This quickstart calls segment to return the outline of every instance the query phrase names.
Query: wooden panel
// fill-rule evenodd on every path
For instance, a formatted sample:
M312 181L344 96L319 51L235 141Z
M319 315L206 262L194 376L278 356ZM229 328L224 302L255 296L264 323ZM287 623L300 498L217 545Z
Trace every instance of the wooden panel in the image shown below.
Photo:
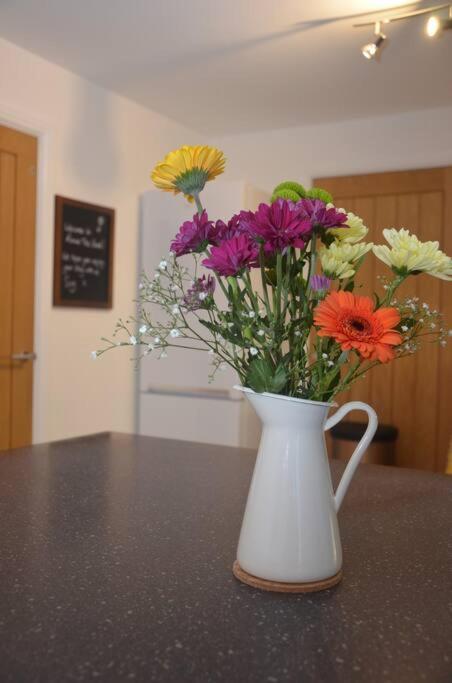
M413 466L414 461L413 446L413 427L416 417L416 408L414 397L416 393L417 370L417 360L415 355L398 360L393 367L394 378L393 385L393 423L398 427L399 433L396 445L396 463L401 466ZM398 225L402 227L408 226L417 235L419 227L419 194L405 194L397 197L397 217ZM397 299L402 300L407 297L415 297L418 293L419 278L414 277L404 282L397 292Z
M438 421L438 445L436 457L436 470L445 471L451 440L451 434L452 392L451 388L452 378L452 354L451 349L452 339L449 339L449 346L440 349L439 366L439 379L440 383L437 401ZM441 243L445 252L450 255L452 254L452 167L445 170L444 190L443 219ZM452 296L450 283L441 283L440 308L444 316L446 329L452 329Z
M2 156L14 159L14 173L0 175L0 191L2 195L0 206L9 206L9 224L11 231L12 246L9 255L3 257L8 262L10 289L4 303L10 310L10 343L7 355L33 351L34 268L35 252L36 173L37 151L37 140L31 136L0 126L0 150ZM0 369L3 383L9 384L10 409L9 416L9 434L4 433L0 447L15 447L30 444L32 434L32 391L33 365L32 361L15 361ZM0 404L5 401L6 392L0 389Z
M450 348L443 349L436 344L427 344L424 349L411 357L373 369L363 384L359 382L339 399L340 403L353 399L368 401L376 408L381 422L392 423L400 429L396 452L396 463L405 466L444 471L451 437L452 373L452 356ZM452 254L452 167L433 169L373 174L346 177L315 179L313 184L325 188L333 194L336 204L361 215L370 229L367 239L379 243L384 243L381 232L384 227L407 227L424 241L438 239L445 253ZM409 279L397 292L398 299L417 295L434 309L444 312L446 329L452 327L452 295L446 289L450 284L426 275L420 275ZM362 286L356 293L369 293L374 290L381 291L377 279L378 274L391 276L390 272L379 260L370 258L357 279ZM356 413L351 419L362 419Z
M438 429L437 430L439 378L438 374L440 346L436 344L426 343L416 355L416 390L414 398L416 410L413 449L413 456L411 466L424 469L434 469L436 460ZM419 200L420 205L418 237L424 241L439 239L441 234L443 196L440 192L420 195ZM440 301L440 279L423 274L416 277L418 281L418 294L422 302L427 302L432 309L439 309Z
M18 157L16 204L15 249L13 299L14 315L13 349L17 351L34 351L34 281L35 257L36 178L37 140L26 135L26 141ZM32 398L33 362L29 361L24 363L19 363L12 375L12 399L13 409L11 423L11 447L19 447L31 443L32 435Z
M370 402L377 412L381 423L392 424L392 415L393 397L392 393L393 385L393 364L389 363L375 367L372 371L372 383L370 397ZM378 228L378 234L383 228L392 227L397 224L397 202L395 194L394 195L380 196L376 198L375 215L375 221ZM377 277L390 275L389 268L378 259L374 258L374 288L382 294L383 291Z
M387 195L413 193L441 190L443 186L445 174L445 168L435 168L416 171L404 171L380 173L329 178L317 178L313 181L315 186L325 187L335 197L346 198L350 197Z
M10 448L11 398L11 363L10 359L12 351L12 305L13 283L14 231L14 210L16 159L14 155L0 150L0 449Z

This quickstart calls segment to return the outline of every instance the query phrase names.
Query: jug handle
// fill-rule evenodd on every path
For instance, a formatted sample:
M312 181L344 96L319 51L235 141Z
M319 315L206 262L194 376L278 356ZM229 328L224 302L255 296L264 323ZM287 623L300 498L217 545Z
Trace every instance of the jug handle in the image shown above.
M324 427L325 432L339 422L346 414L353 410L361 410L367 413L369 419L367 428L364 434L349 460L343 474L334 496L335 508L337 512L340 508L349 485L357 467L360 461L371 442L378 426L378 419L375 410L364 402L356 401L346 403L342 406L330 417L326 421Z

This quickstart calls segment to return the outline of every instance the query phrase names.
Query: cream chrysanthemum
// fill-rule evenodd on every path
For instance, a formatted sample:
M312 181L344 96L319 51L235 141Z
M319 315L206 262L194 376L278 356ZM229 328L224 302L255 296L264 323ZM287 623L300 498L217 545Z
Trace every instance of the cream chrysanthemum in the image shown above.
M386 245L374 245L373 250L374 254L397 274L402 275L424 272L441 279L446 280L452 280L452 259L440 250L438 241L421 242L416 235L412 235L407 229L397 230L393 228L383 230L383 234L391 249Z
M323 247L319 253L322 269L325 275L333 279L342 279L349 278L354 276L359 265L358 263L364 256L368 252L372 249L372 243L367 243L353 244L341 242L337 243L336 242L327 247Z
M353 244L362 240L368 234L368 229L361 218L351 212L347 212L347 221L339 228L329 229L328 234L334 236L336 240L340 242Z
M151 175L152 180L159 189L176 194L182 192L190 202L202 191L206 182L213 179L224 171L225 159L223 152L217 148L206 146L190 146L184 145L180 149L170 152L163 161L157 164Z

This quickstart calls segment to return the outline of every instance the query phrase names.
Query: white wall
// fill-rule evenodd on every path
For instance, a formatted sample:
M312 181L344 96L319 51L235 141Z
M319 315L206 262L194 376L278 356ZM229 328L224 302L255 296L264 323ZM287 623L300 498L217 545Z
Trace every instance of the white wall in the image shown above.
M150 187L149 170L166 152L182 144L199 144L200 136L165 118L88 82L67 71L0 39L0 122L40 135L39 197L38 202L35 325L35 349L38 355L35 367L34 412L34 441L38 442L105 430L134 431L133 399L135 376L127 351L108 354L93 362L90 358L90 350L98 348L100 336L110 334L118 317L133 313L136 290L136 274L138 227L138 194ZM113 311L52 308L53 209L55 193L111 207L116 210Z
M228 159L228 178L244 178L269 191L282 180L297 180L309 186L313 177L344 175L373 172L422 168L452 164L452 107L447 107L377 118L356 120L334 124L326 124L276 130L217 138L214 142L223 149Z

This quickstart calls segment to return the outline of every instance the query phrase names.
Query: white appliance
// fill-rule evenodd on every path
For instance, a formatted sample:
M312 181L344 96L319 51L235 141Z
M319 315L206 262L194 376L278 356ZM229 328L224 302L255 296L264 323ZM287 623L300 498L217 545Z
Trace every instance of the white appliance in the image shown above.
M257 446L260 430L259 422L240 392L233 391L232 386L238 381L234 371L229 367L223 372L218 372L213 383L209 384L210 358L207 353L178 349L170 349L167 358L158 360L151 354L141 361L137 386L137 429L140 434L184 440L227 445L252 447ZM160 260L168 255L169 246L180 225L191 218L196 209L182 197L152 190L141 196L140 272L153 273ZM202 201L211 219L227 219L242 209L255 209L260 201L268 201L268 195L241 181L217 181L207 184L202 196ZM159 313L157 307L152 306L153 315L157 317Z

